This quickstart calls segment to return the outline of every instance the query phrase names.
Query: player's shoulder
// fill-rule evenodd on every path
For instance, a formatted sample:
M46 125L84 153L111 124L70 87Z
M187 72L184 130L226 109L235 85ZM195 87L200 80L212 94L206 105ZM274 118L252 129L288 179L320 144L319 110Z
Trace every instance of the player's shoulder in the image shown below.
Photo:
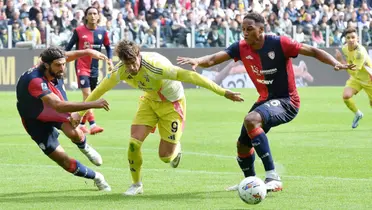
M141 52L142 60L142 62L146 64L150 64L152 66L160 68L164 65L171 65L171 63L168 58L156 52Z
M269 41L280 41L283 36L279 36L271 34L267 35L265 35L265 39Z
M358 51L365 53L367 53L367 50L366 49L362 44L358 43L357 48Z
M96 31L102 32L106 32L107 31L106 28L107 27L99 26L96 28Z
M86 29L85 25L81 25L77 27L76 26L75 31L77 31L78 32Z
M283 44L290 44L295 41L294 40L286 36L281 35L283 36L271 35L265 35L265 44L271 46L271 47L280 46Z
M22 75L22 77L24 80L28 80L31 81L33 79L38 78L42 79L44 76L44 74L40 71L39 67L33 67L29 69Z

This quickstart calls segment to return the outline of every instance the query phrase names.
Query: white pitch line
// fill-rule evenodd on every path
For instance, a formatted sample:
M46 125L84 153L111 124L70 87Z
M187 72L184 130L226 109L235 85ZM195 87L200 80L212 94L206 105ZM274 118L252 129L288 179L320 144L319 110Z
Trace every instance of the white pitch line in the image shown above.
M237 172L220 172L212 171L198 170L178 169L172 170L174 169L168 169L144 168L144 171L165 172L163 171L178 173L204 174L221 175L241 175L241 173ZM372 182L372 178L354 178L346 177L324 176L298 176L285 175L281 176L284 178L295 179L315 179L343 181L365 181ZM4 164L0 164L0 167L20 167L41 168L59 168L59 166L53 165L43 165L21 164L12 164L2 163ZM128 170L125 168L106 167L102 167L102 170L123 171L123 172Z
M204 156L220 158L233 159L237 158L234 156L222 155L218 154L204 153L196 152L192 152L182 151L183 154L200 156ZM125 150L128 148L124 147L119 147L101 146L93 146L94 148L98 150L101 149L120 150ZM25 147L35 146L36 149L38 145L34 144L15 144L1 143L0 146L27 146ZM159 152L157 151L159 150L142 148L142 151L155 152ZM77 146L73 146L69 145L69 146L62 145L62 147L67 148L74 148Z

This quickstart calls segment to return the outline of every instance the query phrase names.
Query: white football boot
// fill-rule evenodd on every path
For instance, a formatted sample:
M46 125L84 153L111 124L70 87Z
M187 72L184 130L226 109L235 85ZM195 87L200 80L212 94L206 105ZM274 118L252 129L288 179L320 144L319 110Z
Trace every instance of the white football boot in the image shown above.
M124 194L124 195L129 196L134 196L138 194L143 194L143 185L140 181L139 183L133 184L129 187L129 188Z
M97 172L96 173L96 177L95 175L94 182L96 186L97 186L100 191L111 191L111 188L104 178L104 177L101 173Z
M173 168L177 168L180 162L182 156L181 145L179 142L176 147L174 152L178 154L177 155L170 163L171 167Z
M229 187L224 190L228 191L237 191L239 187L239 184L235 185Z
M87 144L86 145L84 149L80 149L81 152L86 155L86 156L94 165L98 166L102 165L103 161L101 155L93 148Z
M274 192L281 191L283 187L283 185L279 176L275 171L275 170L271 171L267 171L266 174L266 178L264 182L265 182L267 190L267 192Z
M355 115L354 119L353 120L352 127L353 129L357 127L359 123L359 119L360 121L363 117L363 113L359 110L358 110Z

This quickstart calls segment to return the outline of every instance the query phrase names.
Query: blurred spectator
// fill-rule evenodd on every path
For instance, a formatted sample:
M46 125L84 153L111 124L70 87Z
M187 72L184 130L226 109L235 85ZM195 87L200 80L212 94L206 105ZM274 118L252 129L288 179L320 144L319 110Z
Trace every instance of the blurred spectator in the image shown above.
M40 0L33 0L33 6L30 8L29 12L29 16L28 16L31 21L36 19L36 17L37 13L41 12L43 15L43 8L41 7Z
M324 47L325 43L324 38L323 40L323 36L320 30L320 28L317 24L314 29L312 33L312 42L313 42L315 46L320 47Z
M207 36L206 32L205 34L205 29L204 27L200 27L196 33L195 34L195 47L200 48L209 47Z
M36 44L39 45L41 44L41 37L40 32L37 28L37 25L35 20L32 20L30 23L30 27L27 28L25 32L26 41L31 41Z
M13 25L18 22L17 27L14 31L18 40L36 38L40 32L40 43L46 43L46 25L53 29L50 35L55 38L55 42L63 45L70 37L74 28L82 24L83 10L91 5L99 9L100 15L100 26L106 27L109 32L112 43L124 38L133 40L148 47L154 47L153 36L162 46L175 47L183 47L190 46L191 32L195 31L195 47L224 47L241 39L241 26L243 17L247 12L254 11L258 12L265 16L267 23L264 30L269 34L293 36L297 41L324 47L327 38L331 46L338 46L342 44L341 35L346 28L353 26L358 28L362 34L360 41L365 45L371 45L372 27L371 29L372 0L236 0L232 1L220 0L76 0L0 0L0 26ZM32 26L31 21L36 21L37 32ZM293 32L293 26L298 28ZM161 37L156 37L159 31Z
M0 49L4 48L8 48L8 31L6 27L4 26L0 26Z
M146 34L144 34L142 41L142 47L147 48L155 48L156 46L156 36L155 38L154 33L152 29L150 28L151 29L147 29Z
M12 46L15 47L16 43L21 41L25 41L25 37L24 33L21 28L19 22L14 22L12 26Z

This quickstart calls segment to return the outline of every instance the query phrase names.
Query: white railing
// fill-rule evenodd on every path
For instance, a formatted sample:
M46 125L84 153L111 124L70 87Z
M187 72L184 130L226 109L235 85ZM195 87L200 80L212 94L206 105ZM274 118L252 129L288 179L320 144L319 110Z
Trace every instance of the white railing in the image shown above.
M40 45L36 45L30 41L26 41L23 43L17 43L16 47L43 48L51 46L51 29L48 24L46 27L46 43ZM197 31L195 26L192 26L190 32L187 34L185 34L187 41L187 46L182 46L172 45L175 47L184 47L195 48L195 42ZM333 35L329 26L327 26L324 39L325 43L325 47L340 47L338 46L333 46L330 42L330 36ZM162 27L158 26L155 31L156 43L156 47L159 48L162 46L162 42L167 41L161 39L161 28ZM3 48L12 48L13 39L12 32L12 25L8 25L7 30L8 28L8 42L7 46L3 46ZM228 47L231 43L230 42L230 37L231 33L228 27L225 31L224 47ZM358 27L359 42L362 43L363 37L363 27ZM126 32L123 26L120 30L120 39L125 38L125 33L130 33L130 31ZM291 37L296 39L296 34L297 27L293 25Z

